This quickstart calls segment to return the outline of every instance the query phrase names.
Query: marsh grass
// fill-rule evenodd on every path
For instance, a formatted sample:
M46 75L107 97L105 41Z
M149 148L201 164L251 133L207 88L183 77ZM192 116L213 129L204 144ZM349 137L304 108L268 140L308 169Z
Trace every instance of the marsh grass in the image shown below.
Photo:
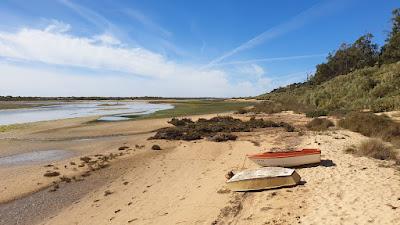
M141 119L164 118L183 117L193 115L201 115L217 113L232 112L236 111L240 109L254 105L256 103L250 102L231 101L219 100L202 100L180 101L176 101L172 100L170 101L164 101L161 103L168 103L174 105L174 109L161 110L154 113L133 118L136 119ZM151 102L154 103L160 103L158 102Z

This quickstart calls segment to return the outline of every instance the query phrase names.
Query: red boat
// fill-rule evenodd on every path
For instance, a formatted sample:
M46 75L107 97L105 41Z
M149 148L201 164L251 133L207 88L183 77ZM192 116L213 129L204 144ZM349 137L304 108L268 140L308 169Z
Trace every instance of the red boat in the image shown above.
M271 167L279 166L280 167L291 167L304 165L309 164L313 164L320 163L321 159L321 151L318 149L302 149L302 150L282 152L267 152L258 154L246 155L249 159L262 166Z

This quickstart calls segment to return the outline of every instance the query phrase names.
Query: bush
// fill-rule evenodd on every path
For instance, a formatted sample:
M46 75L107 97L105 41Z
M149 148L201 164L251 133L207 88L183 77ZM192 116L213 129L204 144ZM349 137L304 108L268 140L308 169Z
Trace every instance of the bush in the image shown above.
M287 110L284 106L280 103L269 101L264 101L262 102L257 104L250 110L256 113L264 113L269 114L278 113Z
M385 160L394 160L398 157L395 156L397 155L393 148L389 147L382 142L381 140L377 139L369 139L369 140L362 142L358 148L356 152L357 155L371 157L376 159Z
M243 108L241 109L240 109L235 113L238 114L245 114L249 111Z
M180 119L174 118L173 118L169 121L167 122L175 126L185 126L185 125L194 123L191 119L187 118Z
M161 150L161 147L158 145L154 145L150 148L153 150Z
M388 117L384 115L376 115L372 113L353 112L348 114L345 118L339 121L339 126L343 128L348 129L352 131L357 132L369 137L377 137L381 138L386 141L397 141L400 137L400 124L393 121Z
M283 122L279 122L279 123L267 120L260 119L256 119L253 117L248 121L244 121L227 116L222 117L220 116L218 117L214 117L208 120L201 118L196 122L182 122L177 119L170 123L176 124L175 127L171 127L163 128L159 129L155 135L148 139L185 140L187 141L200 139L206 137L212 137L220 133L225 133L225 138L229 138L229 140L234 140L233 136L226 136L227 133L236 132L249 132L254 129L260 128L275 127L283 127L286 131L291 132L295 130L293 126L287 123ZM212 139L213 140L217 140L220 138ZM186 125L181 125L184 123Z
M306 115L306 117L311 117L313 118L323 116L327 116L328 114L329 113L325 110L312 110L314 111L309 111L305 113Z
M231 140L236 140L237 138L237 136L232 134L222 133L218 133L220 134L217 134L211 137L210 140L216 142L223 142Z
M310 121L310 122L306 124L306 126L309 130L316 131L324 131L328 129L330 127L334 126L334 123L331 121L325 118L314 118L314 119Z

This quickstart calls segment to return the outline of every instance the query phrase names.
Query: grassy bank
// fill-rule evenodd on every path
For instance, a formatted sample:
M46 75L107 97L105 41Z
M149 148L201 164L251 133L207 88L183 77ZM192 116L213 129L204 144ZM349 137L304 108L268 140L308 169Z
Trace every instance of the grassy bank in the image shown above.
M242 108L254 105L254 103L250 102L233 101L215 100L195 100L185 101L169 100L171 101L153 102L151 103L164 103L171 104L175 106L173 109L162 110L151 114L140 116L133 116L130 118L139 119L166 118L175 117L181 117L193 115L202 115L207 114L220 113L234 111L238 110Z
M294 101L298 105L306 106L311 110L315 110L329 112L333 111L369 109L375 112L389 111L393 110L400 109L400 77L400 63L394 63L392 64L384 65L380 67L376 66L357 70L345 75L341 75L319 85L311 85L306 83L290 85L284 88L281 88L269 93L259 96L260 99L269 100L285 105L291 106Z

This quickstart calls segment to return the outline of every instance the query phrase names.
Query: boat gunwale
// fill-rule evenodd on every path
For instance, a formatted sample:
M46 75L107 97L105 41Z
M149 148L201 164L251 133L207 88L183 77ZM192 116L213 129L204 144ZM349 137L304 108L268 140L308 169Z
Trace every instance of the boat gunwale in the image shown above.
M247 155L248 158L253 159L268 159L285 158L289 158L302 156L319 155L321 154L321 151L318 149L303 149L300 151L280 152L267 152L256 154ZM303 150L307 150L310 152L305 151ZM314 151L309 151L312 150Z
M292 176L295 171L294 169L293 172L291 174L287 175L278 175L274 176L262 177L246 178L244 179L231 181L231 179L225 182L228 183L239 182L249 180L265 179L270 179L279 178L283 177L283 178Z

